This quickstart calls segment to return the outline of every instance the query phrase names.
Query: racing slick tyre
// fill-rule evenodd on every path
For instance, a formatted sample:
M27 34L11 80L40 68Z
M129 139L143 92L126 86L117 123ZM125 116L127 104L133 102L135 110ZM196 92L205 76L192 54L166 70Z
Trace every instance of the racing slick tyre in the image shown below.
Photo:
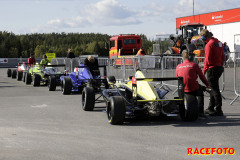
M31 74L30 73L26 73L25 78L25 83L28 84L26 85L31 84L32 79L31 78Z
M183 121L193 121L197 120L199 111L197 98L195 96L187 94L184 94L184 103L182 105L181 104L179 109L181 118Z
M47 82L49 90L50 91L55 91L56 89L56 82L57 84L56 77L54 76L49 76L48 83Z
M124 99L120 96L112 96L110 99L110 103L107 107L107 110L108 122L113 125L118 125L123 124L125 117L125 113L126 111Z
M67 77L65 77L62 82L61 87L62 92L64 95L71 94L72 88L72 83L71 78Z
M17 70L13 70L12 73L12 79L16 79L17 75Z
M42 77L38 74L34 74L33 79L33 86L35 87L40 86L41 78Z
M23 76L23 72L19 71L17 73L17 80L20 81L21 81Z
M82 107L84 111L92 111L94 109L95 103L95 92L94 88L90 87L85 87L82 92Z
M13 70L9 69L7 71L7 76L10 77L12 76L12 71Z
M23 72L23 79L22 77L23 82L25 82L26 76L26 72Z

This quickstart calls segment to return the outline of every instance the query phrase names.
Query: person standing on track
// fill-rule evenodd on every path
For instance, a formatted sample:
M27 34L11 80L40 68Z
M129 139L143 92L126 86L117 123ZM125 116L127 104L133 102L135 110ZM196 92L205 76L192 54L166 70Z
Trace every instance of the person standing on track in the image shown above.
M198 77L200 78L202 82L206 85L207 88L209 88L209 84L207 80L203 74L198 64L193 62L194 58L194 54L193 53L189 53L189 51L185 50L183 50L182 54L184 61L184 62L178 65L176 69L176 77L183 77L184 87L184 93L187 94L193 95L193 96L197 97L198 101L199 109L199 117L205 117L204 112L204 101L203 86L199 85L198 80L197 82Z
M51 62L47 59L46 53L45 55L44 53L43 58L40 63L41 66L42 64L43 68L45 68L45 66L49 63Z
M28 65L31 66L36 64L36 60L33 53L31 53L29 58L28 59Z
M207 72L207 79L209 83L212 90L210 93L210 100L209 104L208 109L205 110L205 113L210 115L211 116L223 116L222 105L222 98L219 87L219 79L221 76L224 70L223 66L224 64L225 58L223 46L222 42L212 36L214 35L206 29L204 29L200 32L200 36L202 36L202 39L206 42L205 49L205 57L203 73L205 75Z

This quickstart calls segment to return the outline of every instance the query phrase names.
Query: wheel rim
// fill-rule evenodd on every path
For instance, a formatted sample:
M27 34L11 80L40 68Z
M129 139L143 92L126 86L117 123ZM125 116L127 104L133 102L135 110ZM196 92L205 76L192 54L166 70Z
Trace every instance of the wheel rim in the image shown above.
M26 74L25 79L25 83L28 84L28 74Z
M35 82L35 77L34 75L33 82L34 87L36 85Z
M82 93L82 107L85 108L85 105L86 101L85 103L86 99L86 95L84 94L86 94L85 90L83 95Z
M51 79L50 77L47 84L48 88L50 88Z
M185 112L185 116L186 118L188 108L187 103L187 101L185 97L184 100L184 106Z
M111 108L112 107L108 106L107 113L108 118L108 122L111 123L112 117Z
M63 94L64 94L64 90L63 83L62 81L61 88Z

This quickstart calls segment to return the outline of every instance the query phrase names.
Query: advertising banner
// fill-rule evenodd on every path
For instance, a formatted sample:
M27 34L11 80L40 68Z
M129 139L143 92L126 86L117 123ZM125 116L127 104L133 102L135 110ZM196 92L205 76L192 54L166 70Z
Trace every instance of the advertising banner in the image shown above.
M238 22L240 21L240 8L238 8L236 9L227 10L216 12L214 12L203 14L191 16L186 17L176 18L176 28L179 28L180 25L183 25L189 23L201 23L205 25L205 26L219 24L227 23Z
M51 62L52 59L55 58L56 58L56 53L46 53L47 59Z
M6 58L0 58L0 63L8 63L8 59Z

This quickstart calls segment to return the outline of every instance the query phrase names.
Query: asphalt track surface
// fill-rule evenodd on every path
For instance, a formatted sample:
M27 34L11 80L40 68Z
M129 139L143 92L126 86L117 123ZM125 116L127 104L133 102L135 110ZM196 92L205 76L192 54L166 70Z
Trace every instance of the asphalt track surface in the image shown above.
M195 122L184 122L178 117L172 117L156 119L131 120L119 126L108 125L106 113L103 112L106 104L100 104L91 112L86 112L81 109L81 95L77 94L71 95L62 95L59 88L54 92L47 91L47 87L33 87L15 79L7 78L6 69L0 69L0 160L127 160L165 160L204 159L218 160L227 159L239 159L240 151L239 132L240 134L240 100L238 100L232 105L228 105L235 96L233 90L233 71L229 68L228 75L226 85L223 95L226 99L223 102L224 117L209 117L206 119L200 119ZM236 154L232 155L216 155L188 155L187 148L200 148L234 148ZM205 98L206 105L208 101L207 94Z

